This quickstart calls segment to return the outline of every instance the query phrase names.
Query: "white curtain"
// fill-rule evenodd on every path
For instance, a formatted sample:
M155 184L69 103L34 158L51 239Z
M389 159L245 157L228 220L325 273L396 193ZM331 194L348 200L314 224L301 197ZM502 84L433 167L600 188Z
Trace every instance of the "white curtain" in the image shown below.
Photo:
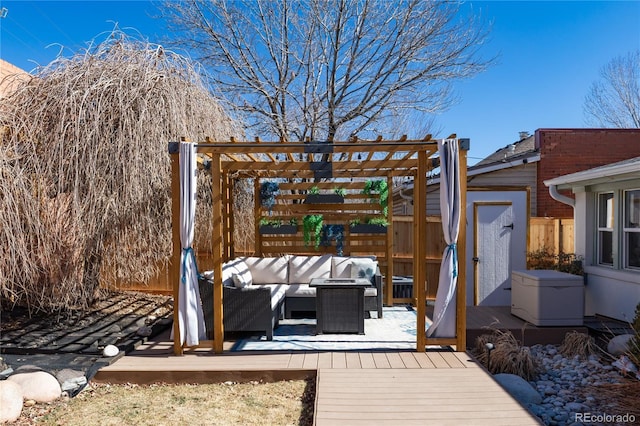
M195 256L192 246L194 235L196 200L196 185L197 181L196 171L196 146L192 143L180 142L179 151L180 193L180 235L182 251L181 250L178 317L181 345L193 346L198 345L200 339L205 339L206 333L203 313L198 286L198 274Z
M459 233L461 204L460 195L460 177L458 149L457 139L438 140L441 173L440 174L440 201L443 232L447 246L444 251L440 269L438 289L434 309L433 322L427 331L427 337L440 337L447 338L456 337L456 292L458 277L457 241Z

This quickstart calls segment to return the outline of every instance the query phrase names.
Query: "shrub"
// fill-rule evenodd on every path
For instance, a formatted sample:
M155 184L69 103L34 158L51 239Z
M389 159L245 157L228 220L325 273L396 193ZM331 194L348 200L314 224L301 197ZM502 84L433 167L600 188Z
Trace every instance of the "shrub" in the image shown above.
M530 269L547 269L560 271L577 275L584 275L583 264L583 258L572 253L564 253L554 254L549 247L544 247L536 251L527 253L527 267Z
M171 203L170 160L166 145L180 134L194 141L209 136L222 139L241 133L211 93L198 66L189 59L142 40L136 40L119 31L114 31L101 42L92 42L89 49L70 58L59 57L30 78L17 81L13 92L2 99L0 107L0 126L3 130L0 145L0 289L2 304L25 306L34 311L53 311L85 308L102 296L102 286L110 286L119 281L144 282L156 274L161 263L167 261L171 253ZM211 222L210 206L199 202L196 217ZM206 192L199 191L198 196L207 196Z

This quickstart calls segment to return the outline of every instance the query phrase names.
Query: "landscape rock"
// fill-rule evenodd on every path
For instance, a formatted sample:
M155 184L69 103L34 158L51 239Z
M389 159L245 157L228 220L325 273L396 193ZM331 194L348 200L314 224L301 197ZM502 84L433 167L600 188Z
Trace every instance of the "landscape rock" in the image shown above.
M0 423L16 421L22 412L23 404L23 395L21 386L13 381L5 380L0 381Z
M0 380L4 380L14 373L14 370L10 367L9 367L1 371L0 372Z
M138 336L145 337L152 336L150 335L154 332L153 331L152 327L146 326L141 326L143 327L139 327L136 333Z
M539 404L543 401L541 395L525 380L521 377L513 374L502 373L494 375L495 380L500 384L517 400L524 405L529 404Z
M25 364L20 366L15 369L15 373L26 373L30 372L45 371L40 367L34 364Z
M42 371L35 371L37 372L15 373L6 380L11 381L19 385L22 389L23 397L27 399L32 399L38 402L52 402L61 396L61 389L60 385L55 377L49 373Z
M56 374L56 378L61 385L61 390L71 395L75 395L76 392L87 384L87 379L84 372L66 368L60 371Z
M114 345L108 345L104 347L103 352L103 356L108 357L112 357L118 355L119 351L118 347Z
M607 346L607 350L611 355L617 356L625 354L628 350L628 345L629 341L633 338L633 334L622 334L624 335L619 335L612 338L609 342Z

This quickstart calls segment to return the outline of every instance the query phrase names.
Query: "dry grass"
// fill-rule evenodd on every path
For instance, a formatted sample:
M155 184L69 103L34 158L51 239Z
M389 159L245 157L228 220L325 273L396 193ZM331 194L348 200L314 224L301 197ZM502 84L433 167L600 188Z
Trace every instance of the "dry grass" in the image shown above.
M151 425L155 426L187 424L196 425L295 425L306 426L312 424L315 393L315 379L268 383L173 385L166 384L144 385L125 385L91 384L90 388L80 393L76 398L47 405L41 404L25 408L22 416L15 425L128 425Z
M640 381L633 379L625 379L622 383L616 384L604 384L583 389L583 393L594 396L602 413L607 413L619 415L629 414L635 416L636 422L640 417L640 404L637 402L640 401Z
M70 58L61 57L39 69L33 78L15 77L15 92L2 99L0 109L0 283L3 303L26 306L35 311L51 311L86 307L100 295L100 283L111 283L122 279L144 282L155 274L160 263L167 260L170 250L170 177L167 144L183 136L200 141L207 136L223 141L243 133L222 109L203 79L201 70L188 59L145 41L136 40L115 29L102 43L94 41L90 48ZM210 219L204 210L198 217Z
M528 347L521 346L511 332L495 329L489 334L483 334L477 338L474 353L479 362L486 366L488 365L488 370L493 374L505 373L518 375L522 377L526 380L531 380L535 377L537 370L537 366L532 356ZM485 346L488 343L493 343L494 349L489 353Z
M578 356L582 358L586 358L590 355L597 353L597 347L594 338L584 333L580 333L574 330L565 334L565 337L559 349L560 353L566 357L571 357Z

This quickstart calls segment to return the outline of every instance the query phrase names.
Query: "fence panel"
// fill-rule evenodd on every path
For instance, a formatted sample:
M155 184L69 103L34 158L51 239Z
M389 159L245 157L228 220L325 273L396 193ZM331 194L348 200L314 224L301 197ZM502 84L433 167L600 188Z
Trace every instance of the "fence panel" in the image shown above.
M574 219L568 219L537 217L530 218L529 235L528 252L547 251L553 254L564 253L573 253L575 249L574 246Z

